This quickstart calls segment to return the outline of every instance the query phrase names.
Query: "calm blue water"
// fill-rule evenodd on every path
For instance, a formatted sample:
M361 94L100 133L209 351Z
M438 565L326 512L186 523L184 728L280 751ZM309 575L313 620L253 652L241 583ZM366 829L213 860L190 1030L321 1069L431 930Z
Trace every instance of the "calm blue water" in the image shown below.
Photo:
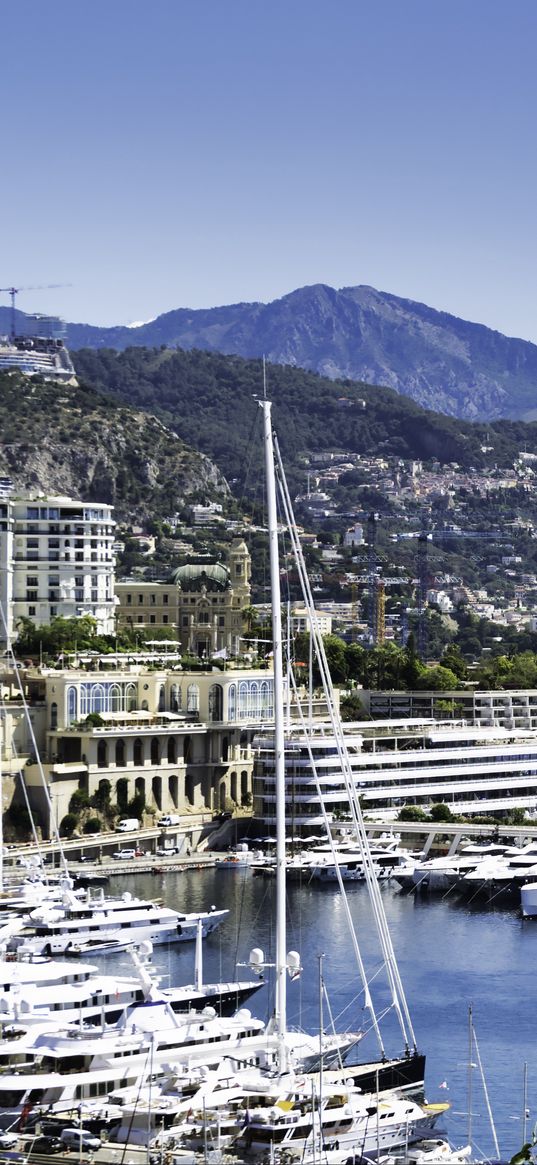
M537 1018L535 1004L535 968L537 961L537 924L523 923L514 912L470 907L457 901L408 897L387 883L382 886L384 904L420 1050L427 1054L426 1094L429 1101L449 1100L453 1106L447 1124L452 1141L462 1144L467 1140L468 1080L468 1011L470 1003L502 1155L507 1158L522 1144L523 1064L528 1062L530 1129L537 1118ZM204 976L207 981L235 978L235 961L246 961L253 945L264 949L266 958L273 957L273 883L247 873L211 870L115 878L113 886L146 896L163 897L170 906L187 911L215 906L230 908L228 920L204 944ZM313 1031L318 1029L318 955L324 952L323 971L334 1017L340 1030L368 1025L339 891L334 887L298 887L288 887L288 948L300 951L305 972L299 981L288 985L288 1019ZM389 1001L372 930L372 920L365 886L349 885L351 910L378 1015ZM173 983L193 981L194 952L191 944L155 949L154 964ZM479 1073L472 1072L474 1144L486 1154L492 1154L492 1141ZM263 988L249 1003L254 1014L264 1018L270 1013L271 985ZM395 1053L403 1050L392 1021L387 1023L387 1051ZM376 1043L372 1035L362 1043L360 1059L376 1056ZM109 966L129 965L128 955L110 957ZM251 978L247 969L242 968L236 976Z

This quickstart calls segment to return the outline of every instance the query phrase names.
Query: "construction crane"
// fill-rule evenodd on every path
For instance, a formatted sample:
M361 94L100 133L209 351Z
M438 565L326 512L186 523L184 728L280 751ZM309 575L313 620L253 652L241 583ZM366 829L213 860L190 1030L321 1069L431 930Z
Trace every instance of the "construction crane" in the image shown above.
M14 287L0 288L0 293L9 294L11 298L11 323L10 338L13 340L16 334L16 295L23 291L28 291L49 289L53 289L71 286L71 284L50 284L48 285L40 285L21 287Z
M377 577L376 543L377 537L377 527L378 515L374 512L370 512L367 523L367 544L368 558L367 563L368 585L368 635L370 643L375 644L377 639L376 620L377 604L376 599Z

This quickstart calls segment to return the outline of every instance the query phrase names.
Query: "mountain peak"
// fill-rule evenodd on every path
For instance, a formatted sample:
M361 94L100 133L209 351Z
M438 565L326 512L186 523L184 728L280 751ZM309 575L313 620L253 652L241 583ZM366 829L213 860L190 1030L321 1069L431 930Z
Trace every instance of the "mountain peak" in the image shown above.
M390 387L429 408L467 419L508 416L527 420L537 416L537 346L413 301L362 284L336 289L323 282L302 286L271 302L239 303L207 309L175 309L137 327L100 328L77 324L67 324L67 340L71 349L111 347L120 350L133 346L195 348L252 358L265 355L270 361L302 367L334 379L357 380ZM3 322L0 308L0 330Z

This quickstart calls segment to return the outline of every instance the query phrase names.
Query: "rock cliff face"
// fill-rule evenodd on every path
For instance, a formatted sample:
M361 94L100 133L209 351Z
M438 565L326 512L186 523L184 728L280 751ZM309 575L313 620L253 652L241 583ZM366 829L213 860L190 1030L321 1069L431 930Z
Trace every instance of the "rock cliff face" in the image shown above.
M12 478L16 490L32 489L40 492L108 502L116 507L116 519L140 522L147 518L162 518L174 514L194 495L228 495L226 480L208 458L192 450L173 432L153 416L119 405L86 388L68 388L29 380L16 374L0 374L0 421L2 432L0 448L0 474Z
M508 338L488 328L366 286L335 289L321 284L299 289L270 304L244 303L204 310L178 309L137 328L98 328L76 324L68 324L68 343L71 348L110 346L119 350L134 345L198 348L249 357L265 355L271 362L292 364L334 378L346 378L389 386L430 408L459 417L489 419L502 416L532 420L537 414L537 346L522 340Z

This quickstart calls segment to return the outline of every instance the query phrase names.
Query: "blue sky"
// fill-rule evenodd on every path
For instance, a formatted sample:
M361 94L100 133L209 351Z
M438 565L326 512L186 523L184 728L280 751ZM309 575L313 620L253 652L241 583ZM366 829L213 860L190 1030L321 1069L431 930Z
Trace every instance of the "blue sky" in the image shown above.
M270 300L307 283L324 282L338 287L366 283L537 342L536 146L537 76L534 61L537 27L536 0L306 0L34 0L19 0L2 8L3 175L0 190L2 224L0 286L69 283L71 287L20 294L21 309L59 312L71 320L108 324L144 320L179 306L206 307L243 300Z

